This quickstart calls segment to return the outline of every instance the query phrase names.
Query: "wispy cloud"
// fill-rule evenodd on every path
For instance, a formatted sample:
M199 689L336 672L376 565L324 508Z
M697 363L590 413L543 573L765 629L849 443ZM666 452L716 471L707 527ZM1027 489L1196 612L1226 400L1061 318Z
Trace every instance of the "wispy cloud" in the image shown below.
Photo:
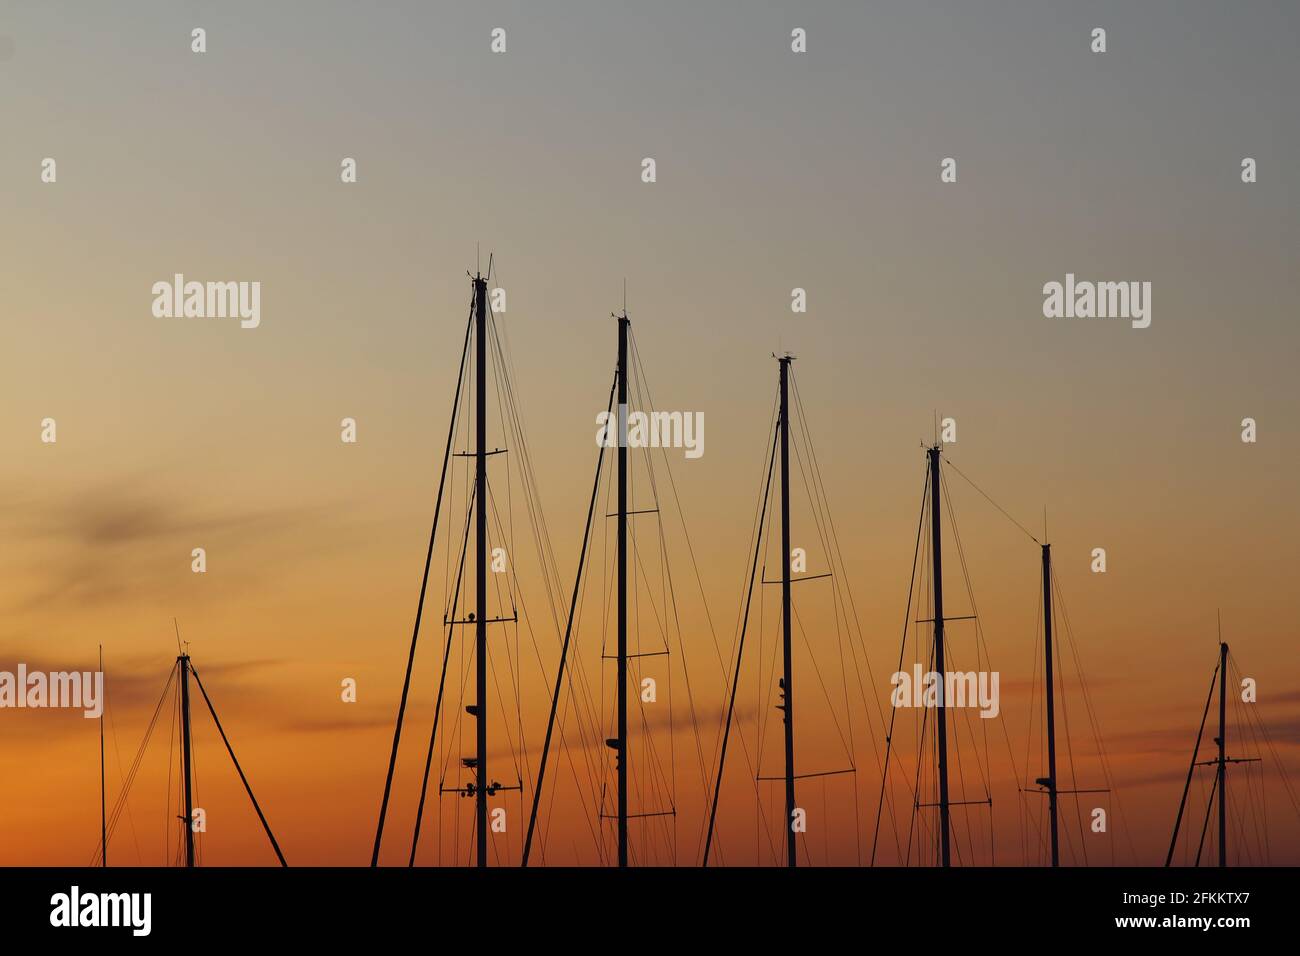
M216 548L227 542L253 557L266 553L269 540L296 540L285 533L332 518L339 510L323 505L295 505L272 509L245 508L229 502L186 503L150 490L146 483L120 480L96 485L87 491L36 495L16 488L0 496L0 534L35 561L40 570L29 589L19 590L9 609L20 613L51 604L75 607L98 607L157 591L175 580L177 567L183 568L193 547ZM245 582L258 579L246 559L241 562ZM291 545L306 550L306 544Z
M105 670L105 696L108 716L119 728L144 724L164 693L174 662L165 658L137 656L115 661ZM236 713L271 706L278 696L252 678L265 671L284 665L286 661L275 659L251 660L205 663L198 670L210 694L228 697ZM81 712L67 712L51 709L7 709L0 712L0 721L6 728L6 738L45 737L82 733L86 725L81 719L70 720L67 715L82 718ZM0 658L0 670L16 671L19 662L24 664L28 672L90 671L98 668L97 659L60 658L37 654L6 652Z

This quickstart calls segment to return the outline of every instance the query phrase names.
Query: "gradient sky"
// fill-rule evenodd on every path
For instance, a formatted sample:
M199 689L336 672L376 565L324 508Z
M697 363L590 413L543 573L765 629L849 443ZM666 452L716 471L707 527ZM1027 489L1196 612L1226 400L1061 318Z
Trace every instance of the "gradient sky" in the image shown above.
M291 863L367 863L418 586L476 252L493 253L534 464L565 594L571 584L594 458L594 416L607 396L624 281L639 348L660 407L705 412L706 455L671 463L724 652L738 608L780 350L792 350L881 702L898 648L925 456L936 413L959 422L951 460L1036 534L1047 510L1059 575L1122 797L1128 836L1113 835L1117 862L1160 863L1216 652L1216 612L1292 777L1300 767L1299 506L1295 490L1298 246L1296 8L1290 3L871 3L93 4L11 2L0 14L0 557L0 667L89 668L104 644L117 744L110 736L109 791L134 752L175 654L174 616ZM85 863L99 835L95 725L67 712L0 712L0 864ZM968 487L953 483L954 504L1012 739L1022 749L1033 661L1038 549ZM198 721L211 863L274 863L206 722ZM178 271L194 279L261 281L262 326L152 317L150 286ZM1152 325L1044 319L1041 287L1065 277L1152 282ZM422 642L420 698L398 779L390 862L403 862L441 641L433 628ZM163 863L165 736L132 811L109 852L116 862ZM711 747L724 683L697 594L683 597L685 640ZM769 862L755 842L753 791L741 780L723 813L728 862ZM703 796L684 731L677 736L681 860L694 859ZM545 664L523 680L530 746L539 740L558 639L548 615L537 630ZM1271 862L1300 863L1300 823L1274 776L1268 792ZM548 861L596 862L574 804L558 797ZM875 755L859 725L859 805L874 813ZM810 706L808 763L830 765L828 716ZM844 831L821 830L812 859L854 863ZM999 862L1022 862L1015 820L999 818ZM994 767L1008 815L1016 803L1007 767ZM338 441L343 416L359 420L358 445ZM1089 574L1091 548L1107 548L1109 573ZM338 182L342 157L358 159L359 183ZM489 30L507 29L508 53L489 53ZM192 547L208 549L208 574L190 573ZM807 28L809 52L789 52L791 28ZM957 159L958 183L940 184L939 161ZM1108 29L1108 53L1088 51L1094 26ZM359 702L339 702L342 678L358 679ZM806 316L788 308L794 286L809 290ZM1259 182L1239 181L1243 156L1258 160ZM40 443L43 418L58 420L58 444ZM194 26L207 29L208 53L189 52ZM58 160L58 183L40 182L42 158ZM1245 416L1259 421L1257 444L1239 441ZM644 156L657 159L658 183L640 183Z

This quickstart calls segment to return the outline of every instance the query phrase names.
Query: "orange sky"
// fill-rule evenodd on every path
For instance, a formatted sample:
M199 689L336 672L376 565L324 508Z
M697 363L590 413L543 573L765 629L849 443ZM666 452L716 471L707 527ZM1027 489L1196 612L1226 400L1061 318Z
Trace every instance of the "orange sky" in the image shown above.
M509 297L501 320L557 567L559 615L569 595L595 459L595 416L608 394L623 287L656 407L705 413L706 454L669 459L701 579L665 506L682 641L641 666L672 682L673 705L649 713L659 765L675 771L677 817L636 824L638 860L662 862L674 820L678 863L695 862L714 750L776 382L775 351L790 349L844 557L835 582L852 596L874 682L846 698L829 583L795 589L809 644L796 653L799 769L858 771L803 783L812 862L856 862L874 827L882 709L898 653L928 441L936 413L959 423L949 459L1035 535L1047 516L1058 577L1111 762L1123 820L1086 845L1092 862L1161 863L1216 652L1216 613L1288 772L1299 769L1300 667L1295 654L1300 505L1294 492L1297 186L1280 172L1295 153L1293 11L1108 11L1111 52L1090 54L1087 23L1066 6L1011 5L995 14L899 3L868 12L814 5L805 60L786 52L796 14L777 5L711 9L443 12L399 5L381 11L143 8L123 31L111 12L23 8L0 18L0 115L5 115L0 300L0 670L90 668L102 643L109 673L108 795L115 797L175 658L174 617L291 864L364 865L369 855L427 537L476 251ZM1003 715L989 730L996 862L1041 862L1041 827L1024 824L1004 736L1026 783L1034 668L1039 549L970 486L948 479L991 665L1002 673ZM0 865L87 863L98 839L98 734L77 712L0 710ZM504 654L496 659L514 736L493 737L503 783L514 783L509 743L523 726L526 780L534 773L559 640L515 484L512 560L532 626L498 636L519 662L519 714ZM275 862L206 716L195 728L208 864ZM1066 275L1153 282L1153 325L1044 319L1041 287ZM436 626L424 636L383 861L405 863L441 650ZM167 710L109 851L113 863L167 862ZM781 771L772 674L776 590L768 586L739 700L739 733L761 775ZM773 862L780 785L762 783L764 832L746 759L733 750L719 820L725 863ZM194 279L262 282L262 325L152 316L150 286L179 271ZM552 764L547 862L599 862L578 754ZM602 714L612 700L611 665L601 665L601 549L576 646ZM466 862L468 801L446 795L422 842L421 862ZM1300 860L1300 819L1266 763L1269 861ZM1080 698L1068 698L1080 787L1099 785ZM988 863L988 816L958 815L961 850ZM802 500L793 521L813 574L829 562ZM517 862L525 816L511 793L499 859ZM948 615L971 613L954 549L946 563ZM432 621L441 621L448 563L441 541L430 586ZM971 625L950 625L957 663L974 667ZM465 755L454 716L438 764ZM497 15L510 31L510 53L487 52ZM650 568L638 634L652 646ZM691 731L683 663L688 665L702 749ZM204 20L209 52L191 54L188 31ZM958 183L938 182L939 159L958 158ZM358 183L338 182L342 157L358 158ZM1241 184L1239 163L1258 157L1261 181ZM1198 828L1208 791L1192 789L1190 822ZM808 289L808 314L790 313L792 288ZM341 418L358 420L359 442L339 442ZM1108 573L1089 573L1092 548L1107 548ZM908 713L901 767L916 772ZM41 158L58 159L57 183L40 182ZM644 156L658 159L658 182L639 182ZM192 548L207 549L208 572L190 573ZM1259 421L1258 443L1239 440L1245 416ZM44 418L57 420L57 444L40 442ZM358 681L357 703L339 700L346 677ZM1238 846L1261 843L1251 821Z

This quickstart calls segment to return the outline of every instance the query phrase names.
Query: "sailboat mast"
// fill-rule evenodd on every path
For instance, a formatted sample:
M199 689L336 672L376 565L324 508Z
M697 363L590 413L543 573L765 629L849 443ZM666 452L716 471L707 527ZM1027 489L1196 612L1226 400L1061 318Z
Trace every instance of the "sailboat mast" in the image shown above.
M1051 864L1054 868L1059 866L1058 813L1057 804L1058 785L1056 767L1056 751L1054 709L1053 644L1052 626L1053 622L1051 579L1051 559L1050 544L1042 544L1042 569L1044 626L1046 705L1046 725L1048 756L1048 776L1047 781L1049 805Z
M933 579L934 665L940 681L936 713L939 790L940 840L941 862L944 867L950 866L950 834L946 726L946 702L944 698L945 676L941 536L940 447L938 443L926 450L929 457L931 500L931 532Z
M476 753L475 766L477 778L475 790L477 867L486 867L488 855L487 792L488 785L487 752L487 582L486 574L487 560L486 419L486 279L479 273L474 280L475 318L476 466L475 485L476 553L476 701L474 715L476 719Z
M177 658L181 673L182 740L184 781L183 785L186 867L191 868L195 866L195 852L193 830L191 727L189 688L189 656L183 653Z
M794 748L792 708L792 657L790 560L791 556L790 527L789 430L788 380L792 356L779 357L780 381L781 512L782 556L782 622L783 652L782 707L784 719L785 783L787 855L787 865L794 868L797 864L794 824L795 805Z
M618 376L619 440L617 452L618 487L617 492L617 697L618 719L616 752L618 801L617 818L618 866L628 866L628 793L627 654L627 555L628 421L628 318L625 311L618 319L619 332L618 347Z
M1226 678L1228 647L1226 643L1220 642L1219 688L1219 719L1217 784L1218 794L1218 843L1219 867L1227 867L1226 842L1226 700Z
M104 722L105 701L100 701L101 710L99 723L101 778L101 865L107 868L107 838L106 815L105 780ZM99 671L102 678L103 672L103 655L102 643L99 647Z

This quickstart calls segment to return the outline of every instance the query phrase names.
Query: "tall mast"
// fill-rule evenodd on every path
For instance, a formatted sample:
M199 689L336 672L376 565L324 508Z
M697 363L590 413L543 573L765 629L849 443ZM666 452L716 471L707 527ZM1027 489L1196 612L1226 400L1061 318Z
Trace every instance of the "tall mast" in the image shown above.
M938 763L941 864L950 867L950 837L947 759L945 682L943 597L942 586L940 462L941 445L936 444L926 450L929 457L931 497L931 526L932 536L934 653L935 669L940 681L936 712Z
M784 728L787 865L792 868L797 865L795 834L793 828L795 809L793 718L792 720L792 666L790 542L789 419L788 392L789 367L793 356L786 355L779 358L780 391L781 521L782 547L782 603L783 677L781 682Z
M1219 828L1219 867L1226 867L1226 766L1229 762L1236 763L1258 762L1260 758L1226 758L1226 672L1228 661L1228 646L1220 639L1220 660L1211 681L1186 780L1165 862L1166 868L1172 864L1191 784L1196 766L1216 766L1216 783L1210 794L1210 805L1207 810L1195 864L1199 866L1211 812L1217 793ZM1205 726L1213 699L1216 679L1219 687L1219 732L1215 740L1218 747L1217 759L1202 761L1197 760Z
M1058 817L1057 804L1058 785L1056 767L1054 712L1053 643L1052 627L1053 621L1051 581L1051 561L1050 544L1042 544L1042 554L1046 703L1046 724L1048 755L1048 776L1046 782L1048 788L1051 854L1051 866L1059 867Z
M625 310L618 320L618 385L619 439L617 453L618 488L617 497L617 692L618 723L615 752L617 769L617 831L619 867L628 867L628 794L627 653L627 577L628 393L628 335L629 321Z
M1226 677L1228 645L1220 641L1219 690L1219 719L1217 784L1218 794L1218 843L1219 867L1226 867L1226 761L1225 751L1226 733Z
M486 576L487 560L486 419L486 279L480 273L474 278L475 326L476 451L475 504L476 536L476 701L473 712L476 719L476 823L477 867L487 867L488 849L487 800L488 777L487 766L487 580Z
M195 852L193 832L192 777L190 698L189 700L189 669L190 659L188 654L182 653L177 659L181 674L182 738L184 784L183 784L186 867L195 867Z
M105 701L101 699L100 704L101 710L99 722L101 776L101 865L107 868L107 839L106 816L105 781L104 720ZM103 670L102 643L99 647L99 671L102 680ZM104 694L101 688L101 698Z

